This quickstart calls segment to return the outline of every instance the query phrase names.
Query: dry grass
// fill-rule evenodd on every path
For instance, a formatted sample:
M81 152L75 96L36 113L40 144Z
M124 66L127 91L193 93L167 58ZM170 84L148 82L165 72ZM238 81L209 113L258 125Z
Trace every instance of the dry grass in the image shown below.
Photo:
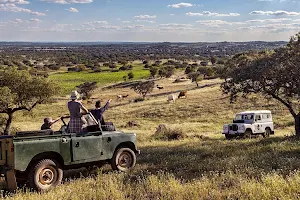
M116 99L116 94L129 94L128 99L118 102L114 101L110 110L105 113L106 119L115 123L117 127L125 126L128 121L136 121L140 126L125 129L124 131L136 133L141 154L138 158L136 168L128 174L112 173L110 169L106 167L95 176L82 177L69 181L50 192L44 194L40 194L21 191L11 197L13 199L130 199L295 199L299 198L300 182L300 141L291 137L285 137L291 135L293 131L293 121L288 111L274 100L269 102L258 96L258 102L242 99L234 105L230 105L227 98L221 94L218 86L194 89L194 84L188 83L172 83L173 80L162 80L157 83L165 88L162 92L157 89L152 93L156 96L149 97L146 101L137 103L129 103L128 101L139 96L129 89L100 90L95 92L95 97L104 101L110 98ZM249 140L238 140L226 141L221 132L224 123L230 123L236 112L254 109L271 109L274 116L274 122L277 128L274 136L267 139L260 137ZM45 115L55 117L67 113L66 101L62 101L49 105L42 105L33 112L31 116L18 114L15 125L24 130L39 128ZM189 136L187 139L172 141L153 140L152 136L155 132L158 125L163 123L172 129L180 129ZM179 99L173 104L167 104L167 95L159 94L173 92L177 95L179 90L189 90L187 99ZM202 81L201 85L221 81L219 80ZM93 107L90 103L88 107Z

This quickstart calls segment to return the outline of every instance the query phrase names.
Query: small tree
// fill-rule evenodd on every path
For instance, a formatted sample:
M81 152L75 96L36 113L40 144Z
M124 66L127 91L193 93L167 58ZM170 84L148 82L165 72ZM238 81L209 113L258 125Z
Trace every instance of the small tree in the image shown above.
M151 67L150 69L150 73L153 78L156 76L158 69L155 67Z
M185 72L185 74L191 74L189 73L193 72L193 68L191 66L187 66L189 67L186 67Z
M10 128L13 120L13 116L16 111L25 110L30 111L39 104L44 103L48 100L54 95L58 93L58 87L47 79L43 77L37 76L31 76L28 71L20 71L14 68L9 69L0 72L0 112L8 115L4 131L4 134L7 135L10 133Z
M217 58L214 56L213 55L210 59L210 60L213 66L217 61Z
M133 72L129 72L128 75L128 79L131 80L135 77L134 76Z
M199 86L198 83L198 82L202 80L203 78L199 72L192 72L188 74L188 78L192 80L191 81L196 83L197 87Z
M300 33L294 37L293 36L287 46L269 52L265 51L257 53L239 54L235 56L227 62L228 69L227 78L230 78L221 85L221 88L225 94L230 94L230 99L233 103L240 94L245 97L252 93L259 93L275 99L284 105L289 111L294 118L296 135L300 137L300 106L299 102L300 92L300 70L299 66L300 62Z
M155 84L154 85L154 81L146 81L144 82L139 82L133 85L131 88L132 89L137 93L141 95L142 95L143 99L145 99L145 98L148 93L152 92L153 89Z
M92 96L92 92L97 88L97 82L86 82L82 84L81 84L78 86L75 87L78 88L78 92L82 94L84 94L84 96L88 99Z
M199 67L197 71L204 76L204 78L207 76L213 76L214 74L214 69L211 67L206 67L200 66L202 67Z

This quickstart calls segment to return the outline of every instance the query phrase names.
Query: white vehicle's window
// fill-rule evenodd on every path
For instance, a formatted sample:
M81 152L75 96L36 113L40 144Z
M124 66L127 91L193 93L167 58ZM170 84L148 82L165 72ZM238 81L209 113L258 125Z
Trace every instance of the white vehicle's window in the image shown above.
M242 115L236 115L235 120L242 120Z
M243 118L245 120L252 120L253 119L253 115L249 114L248 115L244 115Z
M260 121L261 119L261 115L256 115L255 117L255 121Z

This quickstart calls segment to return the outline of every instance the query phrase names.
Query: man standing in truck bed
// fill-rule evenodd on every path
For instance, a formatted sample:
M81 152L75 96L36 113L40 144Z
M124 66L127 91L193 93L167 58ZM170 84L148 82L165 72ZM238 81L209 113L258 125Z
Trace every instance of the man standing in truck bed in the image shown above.
M99 101L98 100L95 104L95 109L91 111L91 112L97 121L101 121L99 122L103 125L105 125L104 119L103 118L103 114L107 109L111 101L111 99L109 99L103 108L102 106L101 108L101 102Z

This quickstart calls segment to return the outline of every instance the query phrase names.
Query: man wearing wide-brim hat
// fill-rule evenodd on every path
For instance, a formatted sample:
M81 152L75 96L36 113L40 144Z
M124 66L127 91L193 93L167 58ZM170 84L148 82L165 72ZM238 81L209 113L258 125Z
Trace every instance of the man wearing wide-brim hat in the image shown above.
M82 104L78 99L80 98L80 94L76 91L72 91L71 96L70 94L71 101L68 102L68 107L70 114L70 119L68 127L68 132L71 133L80 133L84 130L83 129L84 122L82 118L82 114L84 114L88 113L88 111ZM84 112L82 113L81 114L81 109Z

